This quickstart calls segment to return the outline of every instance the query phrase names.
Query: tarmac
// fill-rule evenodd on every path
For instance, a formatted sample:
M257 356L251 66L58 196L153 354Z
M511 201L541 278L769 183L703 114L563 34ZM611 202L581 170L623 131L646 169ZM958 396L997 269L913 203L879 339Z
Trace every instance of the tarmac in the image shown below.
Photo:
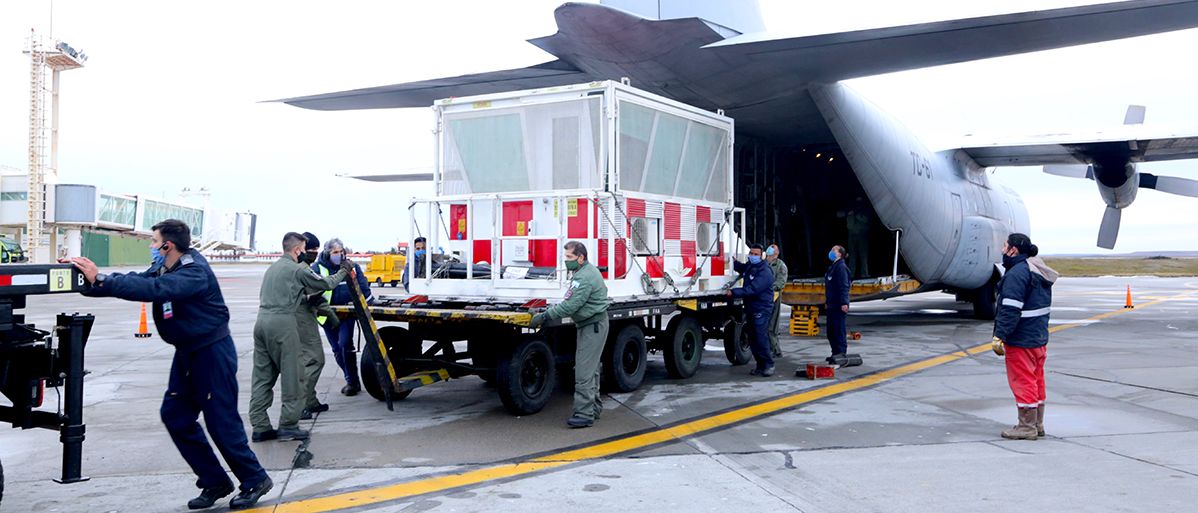
M803 512L1052 511L1195 511L1198 490L1198 278L1062 278L1055 287L1048 364L1047 437L1036 441L1005 441L998 434L1016 420L1002 359L987 349L992 323L973 320L968 306L944 294L926 294L854 305L847 324L863 336L849 348L865 357L865 366L839 370L835 380L796 379L793 369L828 355L825 338L783 337L779 373L771 378L748 377L749 366L730 367L719 344L710 344L695 378L669 380L660 355L652 355L645 383L634 393L605 395L603 416L592 429L568 430L571 397L567 378L546 410L524 418L506 414L494 390L474 376L418 389L391 412L367 395L341 396L342 379L330 352L318 389L331 410L302 425L314 433L310 442L271 442L251 444L276 483L255 511L469 512L474 511L799 511ZM0 436L0 454L6 479L0 512L179 512L196 492L194 477L173 446L157 415L173 350L158 338L134 339L139 304L71 295L29 297L27 320L48 328L57 312L90 312L98 316L86 353L84 473L88 482L59 486L61 451L57 434L44 430L10 430ZM263 266L216 266L230 312L239 357L242 416L248 406L253 326ZM1123 309L1128 284L1138 307ZM53 410L56 394L47 390L47 404ZM389 286L374 293L396 294ZM225 500L211 511L227 510Z

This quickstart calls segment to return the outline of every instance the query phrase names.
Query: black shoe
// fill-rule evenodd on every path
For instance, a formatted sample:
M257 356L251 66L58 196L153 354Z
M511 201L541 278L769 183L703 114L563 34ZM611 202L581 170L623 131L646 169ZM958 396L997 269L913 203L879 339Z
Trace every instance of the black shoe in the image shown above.
M360 386L354 385L346 385L341 389L341 393L346 396L353 396L357 395L360 391Z
M231 483L220 487L205 488L201 491L200 495L192 499L188 503L188 508L192 510L209 508L214 505L216 501L231 494L235 489Z
M568 419L567 423L570 428L584 428L591 427L594 423L595 420L580 416L576 415Z
M329 405L326 403L318 403L318 405L308 409L313 413L320 413L329 411Z
M754 376L760 376L762 372L762 370L757 368L755 368L750 371L749 375Z
M277 439L281 441L302 440L308 440L310 433L308 431L297 428L281 428L277 430Z
M262 442L266 441L278 439L278 433L275 429L271 429L266 431L260 432L253 432L251 438L252 442Z
M272 480L267 476L263 481L249 490L241 492L230 501L229 507L234 510L245 509L254 506L260 498L271 490L273 486Z
M780 351L776 351L773 353L773 357L782 357L783 353Z

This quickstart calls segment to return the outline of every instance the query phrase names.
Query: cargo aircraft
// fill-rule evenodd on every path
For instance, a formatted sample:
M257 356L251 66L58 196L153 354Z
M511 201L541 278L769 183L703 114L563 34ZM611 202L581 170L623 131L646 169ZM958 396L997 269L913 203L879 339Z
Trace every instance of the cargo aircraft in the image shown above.
M1097 245L1114 248L1121 210L1131 204L1141 188L1198 197L1198 181L1138 172L1137 163L1198 157L1198 134L1151 137L1136 132L1072 138L1060 137L932 151L900 124L842 83L848 79L1198 27L1198 0L1138 0L779 39L764 37L760 11L755 1L669 0L618 0L599 4L565 3L555 10L558 33L528 41L558 59L528 67L285 99L284 103L308 109L333 110L428 107L438 99L624 78L635 87L704 109L721 110L735 120L736 204L747 208L748 241L779 243L794 277L821 276L828 246L846 242L857 278L889 284L871 297L888 297L911 292L944 290L972 303L977 318L992 318L1003 243L1009 232L1031 232L1026 206L1015 192L990 181L985 169L994 166L1043 166L1046 173L1094 180L1106 206ZM1124 122L1131 129L1143 119L1143 108L1131 107ZM912 276L900 287L900 276Z

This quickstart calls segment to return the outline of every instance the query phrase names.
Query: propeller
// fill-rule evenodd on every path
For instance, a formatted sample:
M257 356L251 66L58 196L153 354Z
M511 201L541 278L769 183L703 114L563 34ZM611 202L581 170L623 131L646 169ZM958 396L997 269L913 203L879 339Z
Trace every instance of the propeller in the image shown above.
M1113 249L1118 235L1121 218L1121 209L1119 209L1107 206L1105 210L1101 224L1097 242L1097 246L1107 249Z
M1198 197L1198 180L1177 177L1161 176L1140 172L1139 186L1143 188L1153 189L1162 192L1191 197Z

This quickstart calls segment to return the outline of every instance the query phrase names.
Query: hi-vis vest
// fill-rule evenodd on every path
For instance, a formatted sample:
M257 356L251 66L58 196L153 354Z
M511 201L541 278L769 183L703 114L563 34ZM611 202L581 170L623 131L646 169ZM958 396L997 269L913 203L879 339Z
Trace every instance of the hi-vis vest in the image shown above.
M325 266L321 265L317 265L320 272L320 277L327 278L330 274ZM322 293L325 300L330 304L331 304L332 295L333 293L331 289ZM319 324L323 326L325 323L328 317L318 315L316 318Z

